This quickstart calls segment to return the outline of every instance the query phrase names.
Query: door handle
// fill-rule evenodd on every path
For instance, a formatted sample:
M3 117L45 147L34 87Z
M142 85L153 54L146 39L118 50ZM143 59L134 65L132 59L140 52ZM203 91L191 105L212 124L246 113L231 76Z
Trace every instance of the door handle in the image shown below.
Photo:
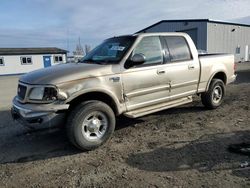
M165 70L159 70L158 69L157 74L165 74Z
M188 69L190 70L195 68L195 66L193 65L188 65Z

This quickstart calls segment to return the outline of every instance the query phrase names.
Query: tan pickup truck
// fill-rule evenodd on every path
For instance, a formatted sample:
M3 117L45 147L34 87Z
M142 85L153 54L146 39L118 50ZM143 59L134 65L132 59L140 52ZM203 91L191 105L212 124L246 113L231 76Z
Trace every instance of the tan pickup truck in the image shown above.
M90 150L96 148L106 142L111 136L115 128L116 116L123 115L133 118L192 102L192 95L201 95L201 100L205 107L212 109L218 107L222 102L225 92L225 86L235 80L234 59L233 55L220 54L199 56L192 40L186 33L147 33L115 37L106 40L94 49L79 62L63 64L35 71L22 76L19 81L17 96L13 100L12 114L14 119L27 126L33 127L65 125L69 139L76 147L85 150Z

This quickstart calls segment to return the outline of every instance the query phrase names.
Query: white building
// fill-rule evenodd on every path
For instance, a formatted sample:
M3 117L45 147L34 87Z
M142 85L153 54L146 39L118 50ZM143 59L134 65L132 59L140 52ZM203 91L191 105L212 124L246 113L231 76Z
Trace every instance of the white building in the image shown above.
M61 63L66 63L66 59L67 51L62 49L56 48L0 48L0 75L9 75L26 73L37 69L44 68L55 65Z

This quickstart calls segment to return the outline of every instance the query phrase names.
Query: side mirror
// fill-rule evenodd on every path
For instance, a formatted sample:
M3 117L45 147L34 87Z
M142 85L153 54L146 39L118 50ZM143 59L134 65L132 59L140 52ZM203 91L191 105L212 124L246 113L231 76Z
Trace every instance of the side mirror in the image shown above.
M144 54L138 53L140 54L134 54L131 58L132 63L133 61L133 65L139 65L143 64L146 60L146 58Z

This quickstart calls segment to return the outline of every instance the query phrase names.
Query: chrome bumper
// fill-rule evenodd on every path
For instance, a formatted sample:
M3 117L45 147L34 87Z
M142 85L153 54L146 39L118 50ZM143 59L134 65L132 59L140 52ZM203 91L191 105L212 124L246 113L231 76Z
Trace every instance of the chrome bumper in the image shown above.
M235 74L229 78L228 83L231 83L235 81L237 77L237 74Z
M33 126L33 125L37 127L38 125L45 126L49 126L49 127L58 125L59 124L63 121L65 114L63 111L68 109L70 105L66 104L57 104L53 103L49 104L23 104L19 102L18 101L16 96L13 100L13 105L11 111L11 112L13 119L26 126Z

